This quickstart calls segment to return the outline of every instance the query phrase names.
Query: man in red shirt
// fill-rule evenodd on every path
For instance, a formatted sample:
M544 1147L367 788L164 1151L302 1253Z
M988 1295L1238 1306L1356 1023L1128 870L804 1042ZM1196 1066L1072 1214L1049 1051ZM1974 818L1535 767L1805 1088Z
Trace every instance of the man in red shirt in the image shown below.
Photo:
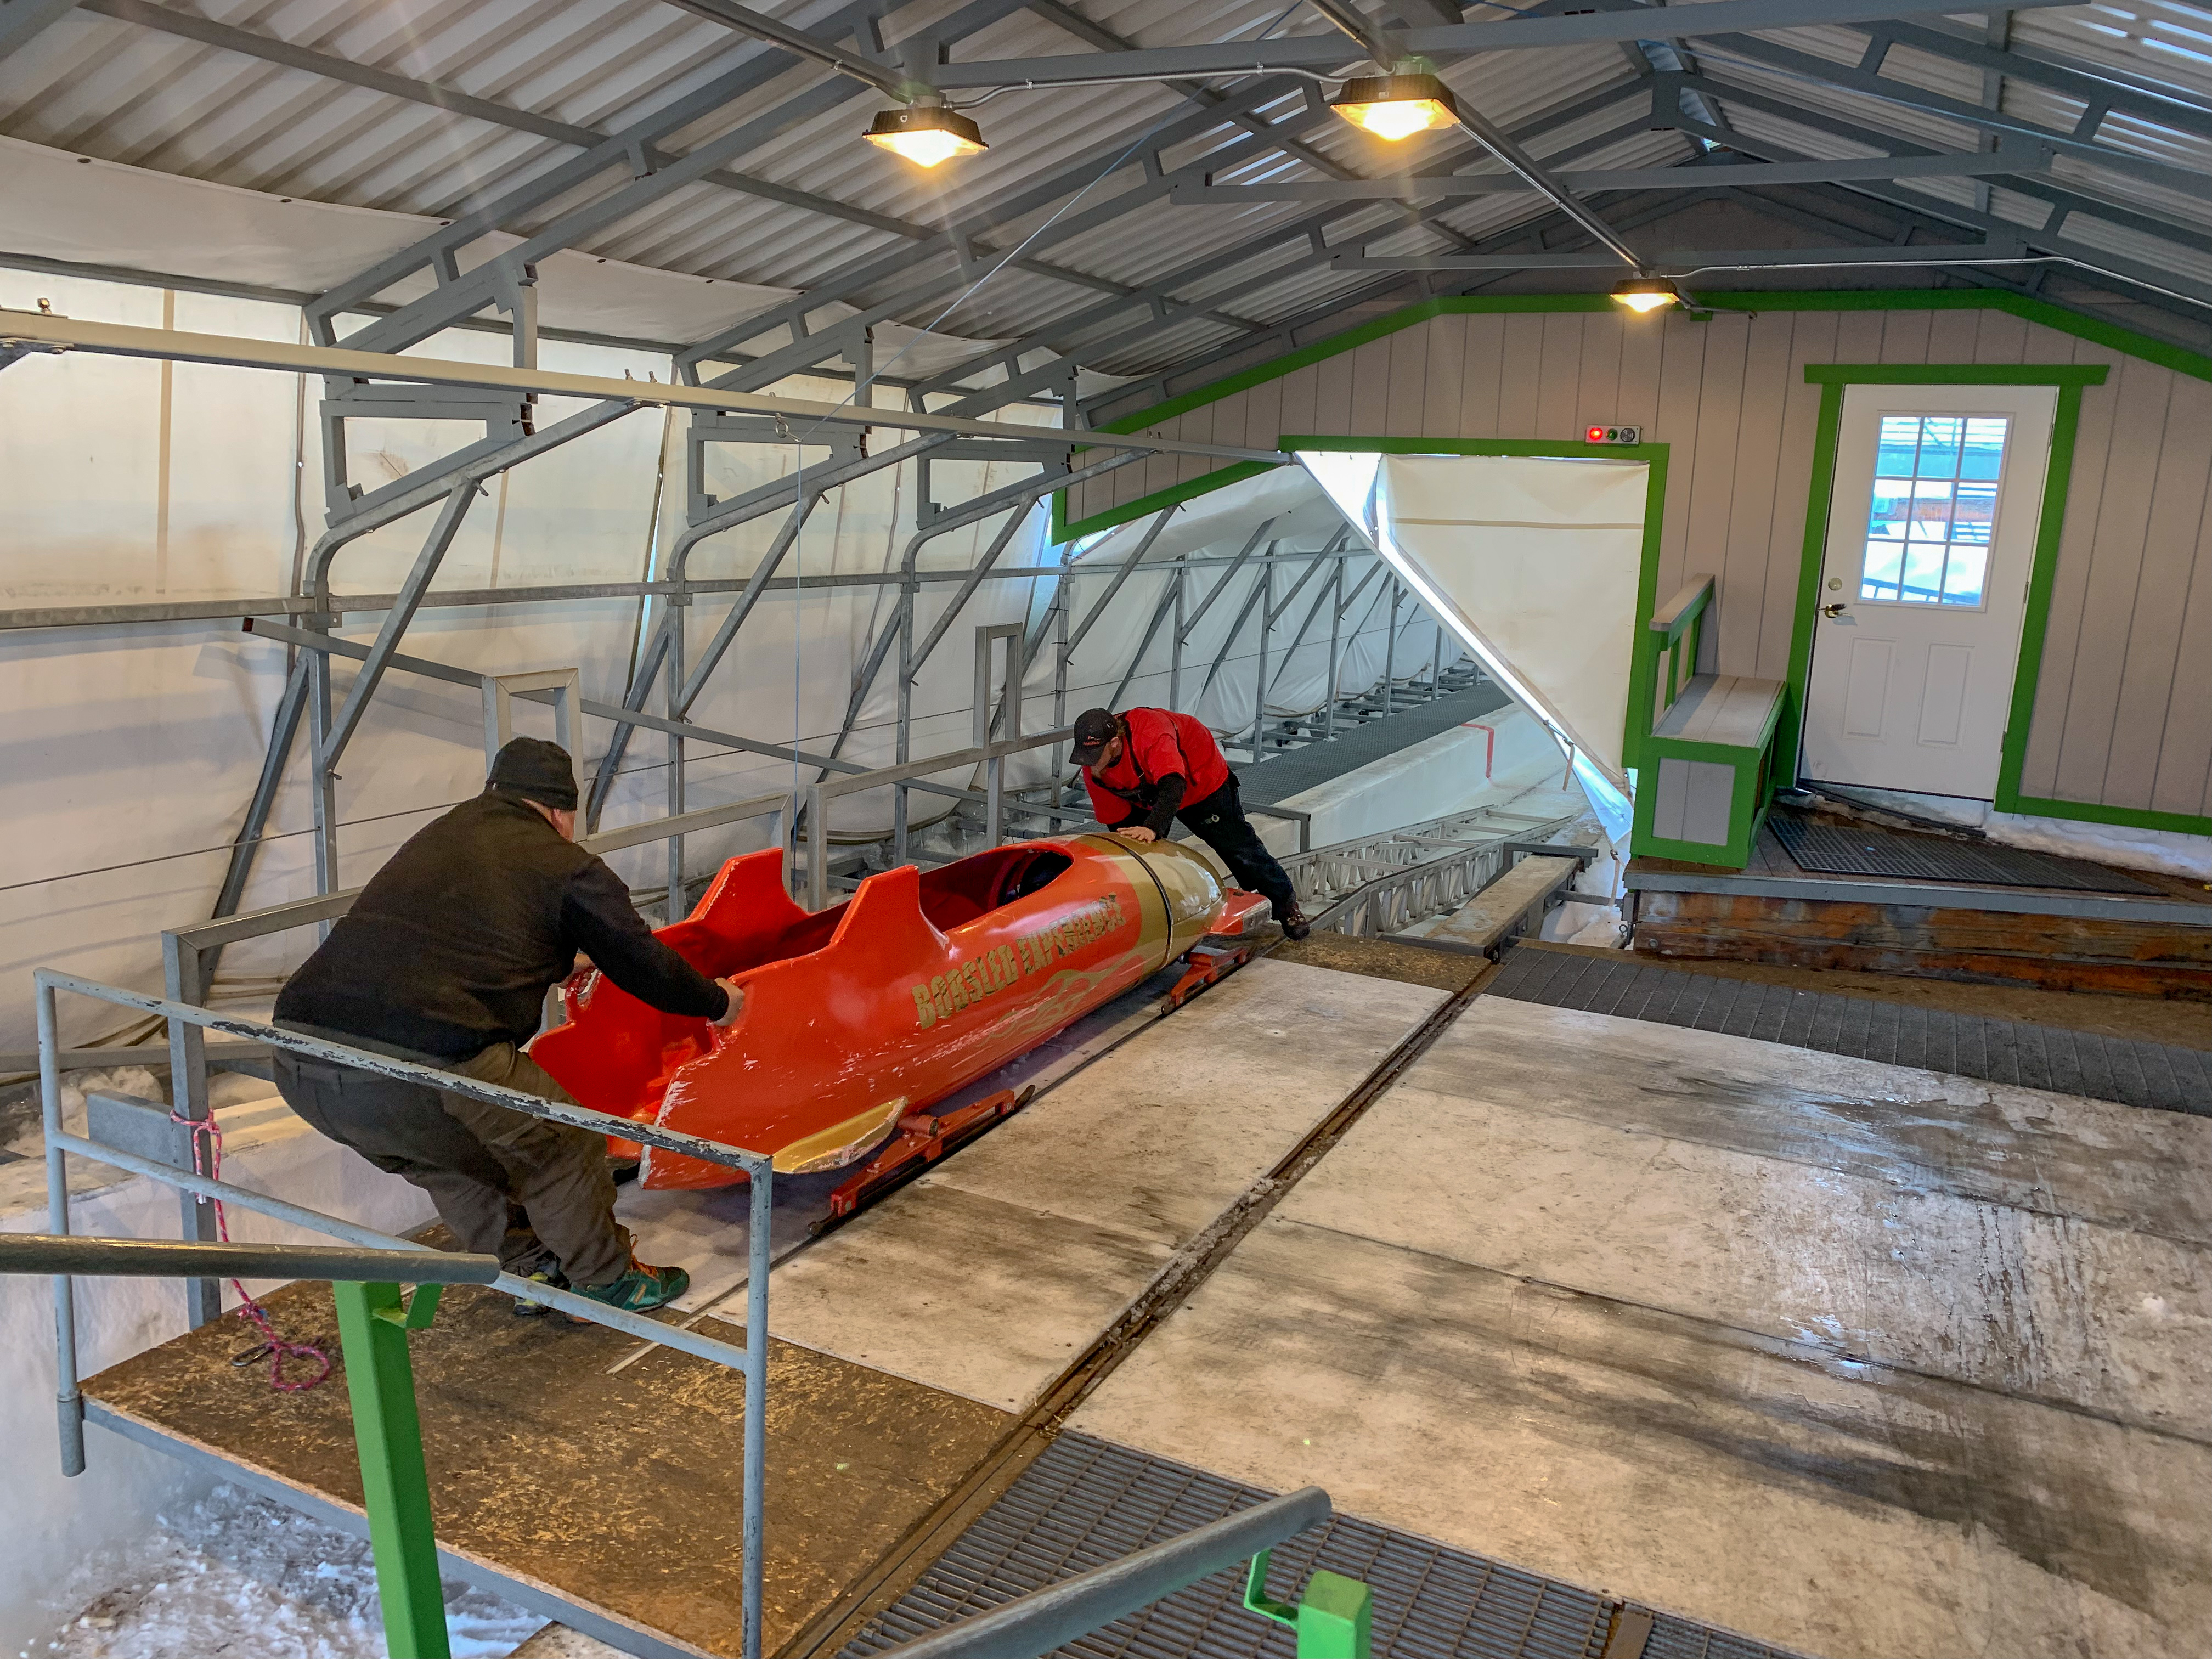
M1117 716L1105 708L1087 709L1075 720L1073 759L1079 767L1101 823L1139 844L1156 841L1176 818L1224 859L1238 885L1264 894L1291 939L1304 939L1310 931L1287 875L1253 830L1243 811L1237 782L1211 732L1191 715L1140 707Z

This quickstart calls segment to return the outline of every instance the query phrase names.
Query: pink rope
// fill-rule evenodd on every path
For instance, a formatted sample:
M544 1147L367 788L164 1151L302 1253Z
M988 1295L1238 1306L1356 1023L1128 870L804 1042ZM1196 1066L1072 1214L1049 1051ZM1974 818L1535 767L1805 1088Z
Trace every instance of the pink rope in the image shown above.
M258 1301L246 1291L240 1279L228 1280L240 1299L239 1311L255 1327L266 1344L271 1359L270 1385L282 1392L305 1392L325 1381L332 1368L331 1359L319 1346L286 1340ZM171 1120L186 1128L192 1139L194 1170L210 1180L221 1180L222 1132L212 1112L204 1120L189 1119L173 1108ZM283 1370L288 1358L310 1361L317 1367L313 1375L302 1380L288 1379ZM213 1200L219 1240L230 1243L225 1204L220 1200Z

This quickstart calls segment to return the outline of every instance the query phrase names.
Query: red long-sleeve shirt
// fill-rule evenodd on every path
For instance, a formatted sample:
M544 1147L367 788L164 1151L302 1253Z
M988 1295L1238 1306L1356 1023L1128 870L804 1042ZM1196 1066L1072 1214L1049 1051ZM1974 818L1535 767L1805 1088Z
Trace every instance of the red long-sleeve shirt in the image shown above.
M1179 775L1186 781L1180 807L1194 806L1227 784L1231 775L1229 766L1210 730L1191 715L1155 708L1137 707L1121 715L1126 730L1122 752L1109 767L1084 769L1084 780L1100 822L1111 829L1147 818L1152 813L1154 791L1166 777Z

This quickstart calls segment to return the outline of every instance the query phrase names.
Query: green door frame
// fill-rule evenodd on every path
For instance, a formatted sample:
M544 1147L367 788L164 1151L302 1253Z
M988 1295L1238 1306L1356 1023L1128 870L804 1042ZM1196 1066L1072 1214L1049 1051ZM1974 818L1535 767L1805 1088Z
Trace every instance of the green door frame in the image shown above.
M1996 386L2055 386L2058 392L2013 686L1994 805L1998 811L2017 812L2059 808L2063 816L2085 816L2079 805L2027 800L2018 788L2040 669L2069 489L2083 388L2106 382L2108 366L2061 364L1807 364L1804 378L1821 389L1782 725L1777 736L1776 783L1795 782L1798 774L1819 586L1832 506L1838 446L1845 389L1850 385Z
M1456 440L1301 434L1284 434L1276 446L1287 453L1300 450L1401 454L1640 461L1648 467L1643 541L1633 623L1639 635L1655 609L1670 449L1667 443L1609 444L1534 440ZM1632 648L1622 751L1624 769L1637 769L1643 739L1649 731L1656 656Z

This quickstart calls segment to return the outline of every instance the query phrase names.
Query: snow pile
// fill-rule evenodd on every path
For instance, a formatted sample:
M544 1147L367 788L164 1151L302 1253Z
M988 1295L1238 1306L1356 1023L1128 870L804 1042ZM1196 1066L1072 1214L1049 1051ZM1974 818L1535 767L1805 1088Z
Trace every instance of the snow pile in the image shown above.
M126 1095L149 1101L167 1103L167 1083L144 1066L120 1066L64 1072L60 1079L64 1127L69 1133L83 1134L87 1120L86 1095L89 1092ZM35 1085L21 1091L8 1109L0 1112L0 1150L26 1159L43 1157L44 1135L41 1102Z
M23 1650L18 1659L169 1659L185 1655L222 1655L227 1659L383 1659L386 1652L368 1544L234 1488L219 1486L208 1498L176 1516L163 1516L156 1530L124 1554L87 1564L57 1604L75 1610L51 1640ZM443 1585L453 1659L494 1659L510 1653L544 1624L544 1619L450 1580Z

